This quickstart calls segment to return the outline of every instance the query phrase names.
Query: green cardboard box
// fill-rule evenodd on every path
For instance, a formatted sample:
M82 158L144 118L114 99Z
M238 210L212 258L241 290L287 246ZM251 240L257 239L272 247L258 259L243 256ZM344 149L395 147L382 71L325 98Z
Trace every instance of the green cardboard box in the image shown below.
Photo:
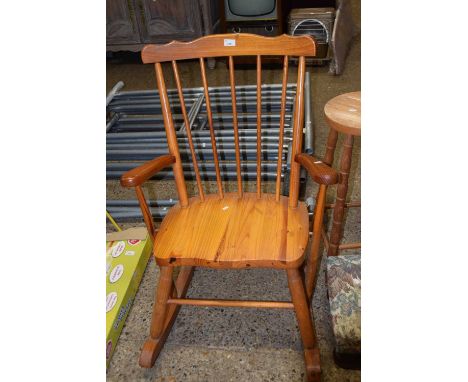
M148 262L152 247L152 243L147 233L146 228L142 227L108 234L106 238L106 369L108 367L126 318L131 307L142 277Z

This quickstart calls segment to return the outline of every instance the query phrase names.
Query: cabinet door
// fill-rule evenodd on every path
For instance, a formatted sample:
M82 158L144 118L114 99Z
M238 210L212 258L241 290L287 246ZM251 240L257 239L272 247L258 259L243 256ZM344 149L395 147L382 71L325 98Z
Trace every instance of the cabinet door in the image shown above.
M139 8L140 18L141 34L143 42L148 43L162 43L174 40L190 40L202 35L202 26L200 6L198 1L190 0L136 0Z
M140 35L137 21L136 20L133 0L106 0L106 37L107 45L126 44L131 44L140 43Z

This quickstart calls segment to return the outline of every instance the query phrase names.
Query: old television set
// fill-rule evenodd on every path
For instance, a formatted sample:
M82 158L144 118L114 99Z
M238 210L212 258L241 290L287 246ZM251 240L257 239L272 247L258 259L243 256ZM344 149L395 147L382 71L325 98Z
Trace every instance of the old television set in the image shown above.
M224 0L225 20L229 22L263 20L276 20L278 17L278 0Z
M282 9L282 0L220 0L221 10L221 33L250 33L273 37L281 34L283 30Z

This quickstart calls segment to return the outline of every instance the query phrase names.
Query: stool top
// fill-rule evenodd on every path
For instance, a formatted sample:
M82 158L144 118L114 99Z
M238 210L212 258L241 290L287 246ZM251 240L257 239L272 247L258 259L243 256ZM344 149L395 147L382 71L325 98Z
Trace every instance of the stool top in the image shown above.
M343 94L335 97L327 102L324 108L325 117L331 128L346 134L357 135L361 135L361 91Z

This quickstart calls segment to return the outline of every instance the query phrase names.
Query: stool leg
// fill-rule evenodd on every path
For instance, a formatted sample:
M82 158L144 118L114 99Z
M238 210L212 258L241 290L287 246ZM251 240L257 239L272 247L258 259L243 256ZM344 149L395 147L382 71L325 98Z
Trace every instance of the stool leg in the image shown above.
M302 277L299 269L294 268L292 269L287 269L288 283L292 300L294 307L300 331L304 349L304 355L306 367L307 381L310 382L319 382L321 373L320 364L320 356L315 335L315 332Z
M325 156L324 157L323 162L331 167L332 167L333 164L335 151L338 137L338 132L332 128L330 128L327 140ZM319 194L317 193L315 201L315 205L317 206L319 202ZM307 285L307 291L309 294L310 290L309 285L305 284ZM325 232L327 229L327 227L325 227ZM321 233L318 234L321 235Z
M342 236L342 232L344 213L345 203L347 194L349 174L351 165L353 142L353 135L346 135L340 165L341 180L337 187L336 200L333 212L333 222L330 237L330 242L328 256L333 256L338 255L338 247Z
M335 150L338 136L338 132L333 129L330 129L329 134L327 140L326 151L325 156L323 160L324 163L330 166L332 166L333 163Z

